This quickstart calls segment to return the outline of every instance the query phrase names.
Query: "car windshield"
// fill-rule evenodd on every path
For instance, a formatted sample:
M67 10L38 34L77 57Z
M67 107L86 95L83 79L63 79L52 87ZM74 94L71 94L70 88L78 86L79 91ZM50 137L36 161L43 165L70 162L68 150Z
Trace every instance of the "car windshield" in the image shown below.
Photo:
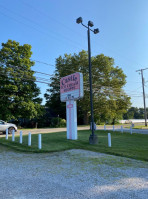
M1 120L0 119L0 124L4 124L5 122Z

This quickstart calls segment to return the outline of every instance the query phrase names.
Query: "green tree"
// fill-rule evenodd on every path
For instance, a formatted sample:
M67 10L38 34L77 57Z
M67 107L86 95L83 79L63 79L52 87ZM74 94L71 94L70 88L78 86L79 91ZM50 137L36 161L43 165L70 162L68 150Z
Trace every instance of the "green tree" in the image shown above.
M124 119L144 119L144 108L130 107L128 110L123 116ZM148 116L148 108L146 109L147 113L147 118Z
M35 83L34 71L31 70L31 67L35 64L30 59L32 54L31 49L31 45L26 44L22 45L15 41L9 40L5 43L2 43L2 47L0 51L0 111L0 118L4 120L14 119L21 118L27 118L31 119L42 113L41 103L42 100L37 96L41 93L39 89Z
M126 82L126 77L121 68L117 67L114 67L114 59L100 54L92 58L92 79L93 91L94 111L95 121L99 122L103 120L103 121L110 120L113 122L117 119L122 117L123 113L127 111L127 109L130 105L130 99L125 93L122 89ZM54 77L51 80L50 88L47 91L45 95L46 99L46 105L54 110L61 117L65 118L65 103L60 103L60 88L59 86L60 78L75 72L79 72L83 73L84 85L84 98L77 102L78 104L78 121L85 124L89 124L90 110L90 105L89 82L89 73L88 60L88 56L87 52L83 50L79 54L69 55L65 54L63 57L61 56L56 59L56 68Z
M139 117L139 109L136 107L130 107L127 112L127 114L126 112L123 116L124 119L138 119Z

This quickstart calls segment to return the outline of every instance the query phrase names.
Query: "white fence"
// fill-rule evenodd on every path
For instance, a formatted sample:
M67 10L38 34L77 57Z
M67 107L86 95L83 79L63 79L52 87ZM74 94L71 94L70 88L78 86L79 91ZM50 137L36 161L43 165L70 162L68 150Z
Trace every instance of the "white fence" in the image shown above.
M42 149L42 141L41 134L38 134L38 149ZM22 144L23 142L23 133L24 132L20 131L20 136L19 143ZM28 133L28 146L31 146L31 133ZM16 141L15 140L15 132L16 131L12 130L12 142ZM6 129L6 140L8 140L8 129Z

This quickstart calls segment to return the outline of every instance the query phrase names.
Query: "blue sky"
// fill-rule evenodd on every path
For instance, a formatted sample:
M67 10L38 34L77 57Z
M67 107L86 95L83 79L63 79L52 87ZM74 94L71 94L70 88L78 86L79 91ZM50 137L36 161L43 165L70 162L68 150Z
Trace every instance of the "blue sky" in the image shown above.
M127 83L124 89L131 98L132 106L143 107L141 76L135 71L139 69L148 67L148 11L148 0L66 0L0 0L0 16L1 22L0 43L5 42L9 39L16 40L22 45L26 43L32 45L32 50L33 52L32 59L55 65L55 59L60 55L64 55L64 53L77 53L83 49L87 51L87 33L85 28L80 25L76 24L76 18L82 16L85 25L90 20L94 22L94 28L99 28L100 32L98 35L91 34L91 44L92 56L103 53L104 55L112 57L115 59L115 65L121 67L127 76ZM54 66L46 65L41 63L37 63L32 69L50 74L54 74ZM148 70L144 70L146 98L146 103L148 106ZM45 92L47 88L46 84L37 83L41 90L41 98ZM46 76L41 76L44 78L49 78Z

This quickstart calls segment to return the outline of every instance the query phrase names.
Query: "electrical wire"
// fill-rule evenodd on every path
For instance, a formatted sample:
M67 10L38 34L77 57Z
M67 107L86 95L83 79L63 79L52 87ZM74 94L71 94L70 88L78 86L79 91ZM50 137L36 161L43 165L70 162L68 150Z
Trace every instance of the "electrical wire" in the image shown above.
M11 16L11 18L8 14L7 16L6 13L0 12L3 15L10 18L11 20L15 20L17 22L29 27L29 28L34 29L42 34L47 35L54 38L60 42L64 42L65 44L65 42L61 40L65 40L72 43L73 46L78 47L76 46L81 46L81 44L80 44L76 41L74 41L69 38L68 38L64 35L58 32L54 32L51 28L50 33L49 31L47 32L42 31L43 29L44 28L45 28L43 25L38 23L34 21L29 18L27 18L7 8L2 5L0 5L0 8L4 8L3 9L8 11L10 15L10 12L15 15L17 16L17 19ZM30 23L32 23L34 26L34 24L40 27L42 26L43 27L41 31L40 29L39 29L33 26L22 22L22 19L21 22L19 19L18 21L18 16L24 19ZM58 36L59 34L59 38Z
M58 86L58 85L48 81L52 81L51 80L39 77L34 77L38 79L39 80L30 79L30 76L28 79L27 76L26 76L22 79L25 80L31 80L35 82L42 83L49 85L50 87L55 86L58 88L60 88L60 86ZM122 93L121 92L119 89L119 88L115 88L115 87L113 88L108 86L98 85L99 87L103 87L102 86L107 89L112 89L114 90L114 94L118 95ZM43 75L54 76L46 73L44 73L37 71L33 71L33 72L43 74ZM90 82L85 82L84 85L88 85L89 83ZM137 96L131 95L129 96L136 97L140 97L142 96ZM14 66L9 64L9 66L16 67ZM104 90L104 92L107 92L107 90ZM40 80L45 80L43 81L38 81ZM109 92L108 90L108 93L109 94L112 94L110 93ZM129 90L124 91L126 92ZM23 69L22 72L24 72ZM20 73L19 73L19 74L23 75ZM96 91L96 90L94 91L95 93ZM117 92L118 90L120 91L118 92ZM43 82L46 81L48 82ZM97 84L92 84L95 85ZM132 92L134 91L129 91ZM19 67L18 65L17 67ZM95 89L95 87L93 88ZM97 86L96 88L97 90ZM100 93L100 90L99 91ZM137 92L136 93L137 95Z
M44 73L39 71L33 70L31 70L32 72L37 73L44 75L53 77L54 76L47 73ZM9 64L6 64L7 66L15 68L15 67L19 67L21 66ZM3 66L4 63L0 62ZM24 71L26 70L18 69Z
M45 65L56 67L55 65L47 63L42 61L31 59L31 61L32 61L44 64Z
M35 21L34 21L31 19L23 16L7 8L2 5L1 4L1 8L2 8L16 15L21 17L22 18L23 18L28 21L30 22L28 23L32 22L32 23L37 25L40 26L42 25L40 24L39 24ZM76 30L71 30L71 28L66 26L65 26L66 25L58 21L53 18L52 17L52 22L53 20L60 24L62 24L62 28L64 26L70 30L73 32ZM14 20L20 23L22 23L22 19L21 21L17 20L18 18L16 19L9 16L3 13L2 13L3 15L9 17ZM74 44L77 42L70 40L72 39L70 39L66 37L66 38L66 42L67 40L73 42ZM37 10L36 8L29 4L27 5L27 3L26 4L27 6L31 7L30 6L34 8L34 10ZM62 37L60 37L60 42L61 40L61 38L65 37L65 36L62 35ZM30 28L34 28L33 26L29 26ZM44 13L42 13L42 16L46 14ZM41 31L37 29L39 33L40 31L41 33ZM117 54L120 52L114 52ZM40 10L38 10L38 12L39 14ZM127 58L127 56L125 60L129 59ZM28 26L28 24L23 24L26 25ZM52 35L52 36L56 36L54 35L56 34ZM96 39L96 43L98 42ZM80 44L79 44L80 46L82 45ZM57 32L56 33L57 35ZM79 34L80 36L80 33ZM111 50L112 52L112 49Z

